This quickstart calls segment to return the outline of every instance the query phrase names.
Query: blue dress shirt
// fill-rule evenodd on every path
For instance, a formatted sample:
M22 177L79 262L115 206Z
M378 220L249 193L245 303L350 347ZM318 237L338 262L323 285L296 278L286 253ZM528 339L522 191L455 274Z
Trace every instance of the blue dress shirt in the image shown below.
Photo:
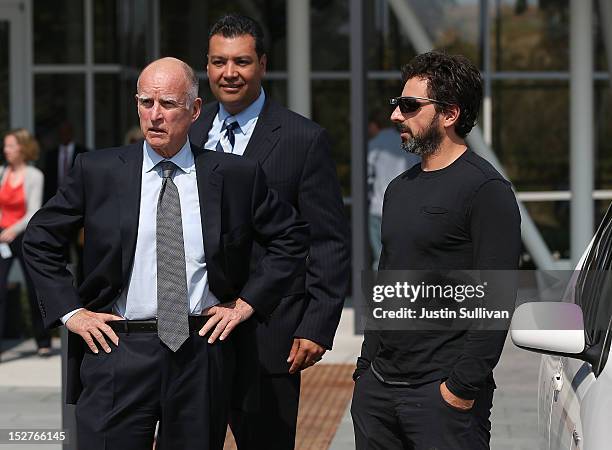
M157 316L157 288L156 277L150 276L157 273L156 234L156 225L157 203L162 183L161 167L155 165L165 159L153 150L145 140L143 147L144 156L143 160L140 207L135 255L127 291L118 300L115 305L115 312L129 320L151 319ZM185 253L187 288L191 315L199 315L204 309L219 303L218 299L210 292L205 258L198 191L194 159L188 139L182 149L170 159L178 167L173 176L173 180L179 192Z
M234 116L240 128L235 130L235 141L232 153L242 156L245 151L265 102L266 96L262 87L259 97L250 105L238 114ZM230 146L225 137L225 130L223 127L225 121L230 115L220 102L219 105L219 110L213 121L211 128L208 134L208 139L205 146L206 149L215 149L220 140L225 151L229 152Z
M127 288L122 291L113 308L114 313L129 320L145 320L157 317L157 282L156 225L157 203L162 183L161 167L155 165L165 159L153 150L145 140L143 144L143 157L141 191L136 247L133 264ZM179 192L185 254L187 288L190 311L189 315L200 315L204 309L215 305L220 302L210 290L205 257L198 190L194 158L188 139L181 150L170 159L178 168L173 175L173 180ZM79 310L70 312L61 318L63 324Z

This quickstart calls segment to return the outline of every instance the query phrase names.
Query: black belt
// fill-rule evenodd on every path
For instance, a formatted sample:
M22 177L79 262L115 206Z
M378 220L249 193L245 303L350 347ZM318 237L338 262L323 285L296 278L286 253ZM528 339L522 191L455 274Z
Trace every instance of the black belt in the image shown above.
M150 320L122 320L110 321L106 323L116 332L123 333L136 333L157 332L157 319L152 319ZM199 331L211 316L189 316L188 319L190 332L195 332Z

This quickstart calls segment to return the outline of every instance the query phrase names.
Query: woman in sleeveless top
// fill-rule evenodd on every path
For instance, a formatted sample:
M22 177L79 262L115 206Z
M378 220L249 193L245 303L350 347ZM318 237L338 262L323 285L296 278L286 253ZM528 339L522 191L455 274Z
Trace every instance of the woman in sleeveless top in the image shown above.
M27 163L37 159L39 151L38 144L26 129L16 129L4 134L4 153L6 161L6 166L0 168L0 349L4 328L8 286L7 285L8 274L14 259L19 259L24 277L31 311L32 325L40 356L48 356L50 352L51 341L49 332L44 328L35 291L31 280L25 269L23 262L21 245L23 234L28 222L35 212L40 208L42 200L43 178L42 172Z

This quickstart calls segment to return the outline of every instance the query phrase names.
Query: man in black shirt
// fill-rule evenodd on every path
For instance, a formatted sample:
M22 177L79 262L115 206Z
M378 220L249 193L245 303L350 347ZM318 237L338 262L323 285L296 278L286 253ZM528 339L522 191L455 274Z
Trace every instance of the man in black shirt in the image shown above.
M467 147L464 139L476 122L482 96L482 85L478 69L467 58L432 52L417 56L401 70L404 86L401 97L390 100L396 106L390 118L400 129L403 149L421 156L422 163L406 171L391 182L385 194L382 224L383 249L378 270L422 270L517 269L520 249L520 215L510 184L490 164ZM356 382L351 410L354 424L357 449L393 449L480 450L489 448L491 424L489 420L494 387L492 372L502 352L506 331L487 331L468 329L443 331L367 331L354 376Z

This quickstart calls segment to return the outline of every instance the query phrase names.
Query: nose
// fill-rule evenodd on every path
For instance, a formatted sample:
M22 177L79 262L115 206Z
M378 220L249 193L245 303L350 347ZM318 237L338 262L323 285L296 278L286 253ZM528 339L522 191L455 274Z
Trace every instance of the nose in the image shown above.
M158 102L155 102L150 112L151 116L150 116L152 121L156 121L160 119L162 116L162 111L160 106Z
M225 78L234 78L237 76L235 64L231 61L229 61L224 65L223 76Z
M390 120L395 123L398 123L403 122L404 118L399 108L399 106L396 106L396 107L393 111L390 117Z

